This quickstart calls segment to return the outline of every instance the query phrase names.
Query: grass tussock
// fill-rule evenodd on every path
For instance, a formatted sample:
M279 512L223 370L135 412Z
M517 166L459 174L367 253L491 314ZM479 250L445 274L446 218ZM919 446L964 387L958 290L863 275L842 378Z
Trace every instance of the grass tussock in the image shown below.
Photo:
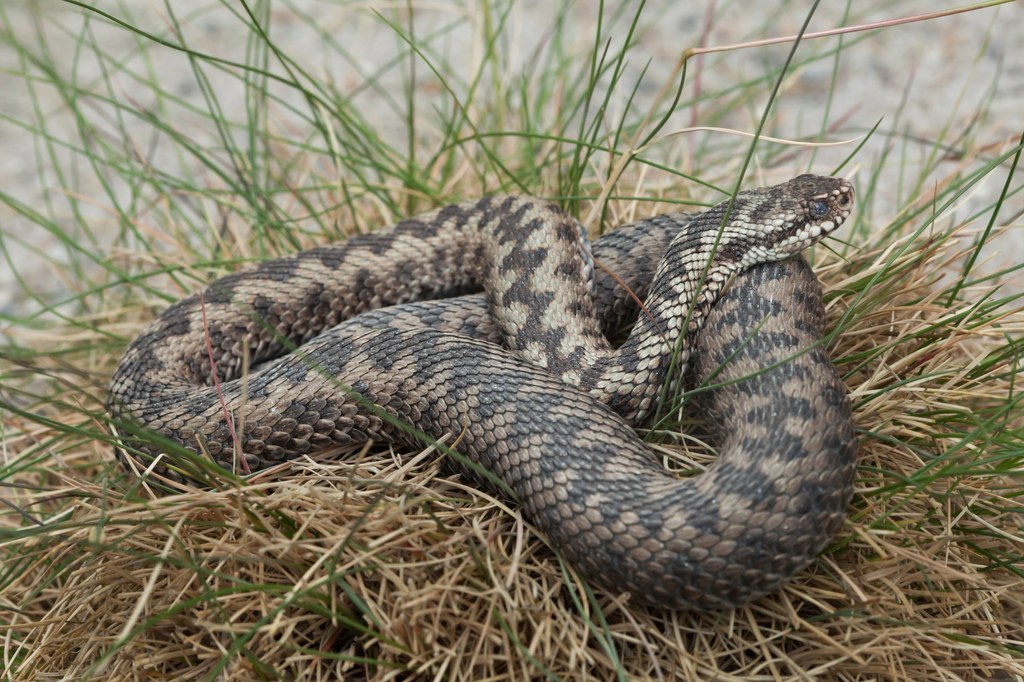
M507 59L514 4L488 3L472 21L418 25L404 12L378 17L394 40L392 60L347 86L318 76L274 42L268 8L257 5L235 16L248 41L242 55L220 57L191 46L190 20L168 10L157 28L125 9L115 15L132 44L117 55L95 33L112 20L85 10L30 22L36 33L15 30L20 19L0 7L5 45L14 49L36 108L22 119L4 119L32 136L41 163L63 188L37 204L0 190L4 211L33 232L4 228L0 248L16 273L38 235L56 239L61 255L37 248L65 285L56 296L21 279L32 307L5 314L0 374L0 664L6 679L647 679L1024 680L1024 412L1019 378L1024 347L1024 306L1005 281L1020 273L987 261L1001 233L1019 226L1021 140L988 138L982 113L964 136L931 140L920 163L900 177L900 205L880 210L893 149L911 146L896 123L819 121L827 139L897 140L876 153L848 144L833 160L826 149L750 142L717 134L668 135L690 121L686 105L694 66L652 85L628 66L647 15L610 12L583 53L563 41L564 13L523 64ZM515 190L556 197L595 231L682 204L718 201L749 162L747 185L846 164L858 184L859 211L840 244L814 252L815 269L825 284L832 354L851 391L860 442L859 473L847 523L821 558L783 591L733 612L710 615L660 612L630 605L627 597L591 590L553 553L509 501L448 472L436 451L394 452L378 446L289 462L244 482L214 474L214 489L157 492L112 461L114 441L102 409L106 381L125 343L160 309L203 282L252 262L377 227L408 214L485 191ZM774 87L783 99L793 76L822 63L838 74L842 55L864 37L801 44L790 62L762 77L703 87L696 98L702 123L774 134L776 111L765 102ZM200 93L197 102L164 87L151 60L174 46ZM709 453L672 430L671 420L651 437L656 456L704 458ZM96 64L92 75L62 71L49 42L63 34ZM440 47L447 32L467 30L481 63L471 69ZM297 20L345 64L346 49L296 9ZM385 114L363 112L363 92L383 101ZM386 138L377 119L393 120L406 137Z

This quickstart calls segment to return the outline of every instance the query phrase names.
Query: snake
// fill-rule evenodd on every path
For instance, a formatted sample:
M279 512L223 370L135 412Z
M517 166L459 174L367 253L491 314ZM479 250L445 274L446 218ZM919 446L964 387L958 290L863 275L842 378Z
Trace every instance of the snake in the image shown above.
M586 581L649 607L704 611L735 608L784 585L812 561L842 524L853 487L856 447L849 397L823 342L825 315L820 284L800 252L836 230L853 210L854 190L846 179L802 174L778 185L746 190L701 213L669 212L614 229L590 244L580 222L552 202L527 196L496 195L436 209L380 230L257 264L222 277L164 310L129 344L112 377L106 405L113 423L121 426L119 457L137 473L191 482L174 449L178 447L245 474L333 447L358 443L450 443L456 468L510 496L549 545ZM668 473L635 431L684 388L689 387L719 454L716 462L694 476Z

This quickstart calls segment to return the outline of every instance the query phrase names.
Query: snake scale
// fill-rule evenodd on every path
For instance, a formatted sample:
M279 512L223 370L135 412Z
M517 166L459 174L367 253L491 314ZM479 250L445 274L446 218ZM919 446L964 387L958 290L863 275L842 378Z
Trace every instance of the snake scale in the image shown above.
M552 204L527 197L495 196L439 209L378 232L266 262L222 278L168 308L130 344L112 379L107 408L115 422L152 431L235 470L255 470L330 446L373 440L417 442L405 423L432 439L455 438L458 452L496 476L512 492L527 517L581 575L615 593L629 592L636 602L662 607L705 610L734 607L775 589L808 564L838 528L851 494L855 451L851 412L844 386L820 343L824 316L819 283L798 253L838 227L853 208L853 189L845 180L805 174L779 185L743 192L699 215L667 214L614 230L589 246L580 224ZM686 366L693 365L692 382L718 385L700 395L720 453L717 462L702 474L682 480L665 472L628 425L650 417L666 382L673 386ZM173 459L145 438L125 438L126 461L181 479ZM613 347L606 336L636 321L622 345ZM639 316L628 291L647 297Z

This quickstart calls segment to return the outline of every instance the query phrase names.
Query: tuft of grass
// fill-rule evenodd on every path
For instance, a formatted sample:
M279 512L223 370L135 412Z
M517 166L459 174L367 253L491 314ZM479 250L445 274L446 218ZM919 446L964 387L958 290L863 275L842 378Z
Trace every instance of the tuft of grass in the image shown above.
M374 39L346 45L321 15L299 3L166 3L162 6L0 5L0 41L26 94L24 111L2 115L0 123L32 143L39 195L0 188L0 255L23 296L0 313L0 666L6 679L482 679L669 679L1024 680L1023 412L1020 383L1024 322L1020 290L1005 286L1021 269L985 263L1004 233L1021 226L1020 136L992 139L983 109L967 131L948 124L935 140L912 140L899 117L881 123L834 110L835 87L850 51L870 48L873 33L802 41L784 67L789 42L753 75L710 78L739 53L737 48L659 70L641 52L658 13L625 3L601 9L591 37L571 39L576 6L553 9L538 40L519 41L524 19L516 2L493 0L461 12L415 7L337 10ZM860 468L848 522L818 562L784 590L736 611L707 615L651 611L585 585L544 543L509 502L448 473L438 452L359 448L315 461L301 458L241 482L210 470L213 489L157 492L117 465L102 403L107 379L127 341L168 303L245 264L383 226L406 215L485 192L522 191L553 198L582 217L594 233L670 208L710 204L726 196L749 161L746 184L776 181L810 168L854 174L859 208L840 245L814 251L815 268L826 288L831 352L851 391L860 441ZM650 446L667 464L710 461L714 454L682 432L676 410L665 409ZM787 101L803 75L823 72L832 84L802 120L812 139L787 133ZM684 132L695 124L761 134L759 143L719 132ZM372 66L357 55L379 39L386 43ZM285 46L315 43L320 64ZM203 34L207 23L230 27L230 40ZM855 28L860 20L852 4L842 23ZM168 74L188 74L184 91ZM854 140L838 148L808 144Z

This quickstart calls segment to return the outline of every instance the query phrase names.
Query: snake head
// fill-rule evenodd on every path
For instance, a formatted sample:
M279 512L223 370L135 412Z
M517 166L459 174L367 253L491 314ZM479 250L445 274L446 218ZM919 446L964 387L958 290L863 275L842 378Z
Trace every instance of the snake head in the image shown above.
M804 174L779 185L752 192L763 196L754 197L753 204L762 210L765 218L761 223L762 235L760 247L766 260L782 259L799 252L817 242L838 228L851 213L854 201L854 189L846 179Z

